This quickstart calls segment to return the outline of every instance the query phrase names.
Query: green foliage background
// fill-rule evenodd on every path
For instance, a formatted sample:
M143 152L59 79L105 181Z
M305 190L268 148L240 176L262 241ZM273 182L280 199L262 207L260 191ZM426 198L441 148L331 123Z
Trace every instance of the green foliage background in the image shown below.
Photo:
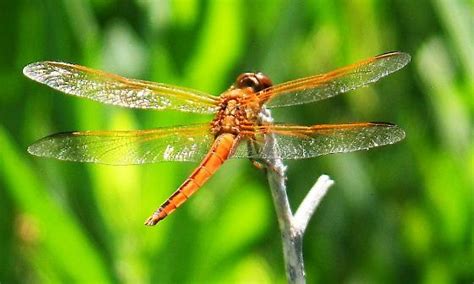
M288 188L294 209L320 174L327 173L337 182L324 200L310 224L304 240L304 250L308 282L384 282L466 283L473 281L473 135L473 1L438 0L340 1L243 1L63 0L21 0L0 2L0 84L0 282L72 282L179 283L183 282L264 283L285 282L279 231L265 177L247 161L229 161L203 189L167 220L153 228L142 226L143 220L174 191L196 165L180 163L119 167L70 163L36 158L27 154L26 147L38 138L59 131L97 129L141 129L208 121L210 117L179 113L128 110L63 95L25 79L20 70L33 61L54 60L77 63L131 77L186 86L218 95L230 85L238 74L245 71L262 71L278 82L324 72L390 50L409 52L414 57L410 65L373 86L320 103L278 110L273 114L278 121L306 124L358 121L386 121L398 124L407 131L407 138L398 144L370 151L288 162Z

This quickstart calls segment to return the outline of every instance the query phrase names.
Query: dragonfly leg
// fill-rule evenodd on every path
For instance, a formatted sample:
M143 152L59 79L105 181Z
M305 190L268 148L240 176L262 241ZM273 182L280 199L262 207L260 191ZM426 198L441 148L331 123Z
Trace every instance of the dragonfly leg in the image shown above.
M264 170L265 168L265 164L259 161L255 160L251 160L252 164L258 169L260 170Z
M268 170L272 171L278 175L279 177L287 179L284 173L276 167L270 162L265 160L259 160L251 159L250 161L252 162L253 166L260 170L264 170L262 171Z

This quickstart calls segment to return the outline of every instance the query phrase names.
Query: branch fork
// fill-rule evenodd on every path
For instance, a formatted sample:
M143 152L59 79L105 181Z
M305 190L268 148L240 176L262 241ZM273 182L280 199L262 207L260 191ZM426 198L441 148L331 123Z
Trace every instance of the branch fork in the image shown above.
M281 233L282 242L287 279L289 283L306 283L305 277L303 253L302 247L303 243L303 237L309 222L320 202L334 182L328 175L321 175L305 197L293 215L286 190L286 167L281 159L277 158L266 159L267 171L267 178L269 183ZM265 136L267 148L273 153L269 157L279 157L275 138L271 133ZM273 121L269 110L264 108L260 114L261 123L272 123Z

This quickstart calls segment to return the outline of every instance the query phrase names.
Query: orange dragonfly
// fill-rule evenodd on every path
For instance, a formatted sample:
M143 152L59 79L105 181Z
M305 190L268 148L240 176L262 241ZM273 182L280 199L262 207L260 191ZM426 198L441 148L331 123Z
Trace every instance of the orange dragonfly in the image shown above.
M329 98L374 82L404 67L410 60L408 53L392 52L370 58L325 74L303 78L275 85L263 73L245 73L238 76L234 84L218 97L190 89L164 84L131 79L73 64L47 61L29 64L22 72L31 79L68 94L122 107L162 110L172 110L216 115L210 123L147 130L125 131L79 131L54 134L41 139L28 148L29 153L39 156L56 158L62 160L120 165L151 163L166 161L202 161L199 165L176 191L146 220L145 225L154 225L166 217L181 205L209 179L228 158L249 158L254 161L267 161L271 159L304 159L332 153L349 152L395 143L406 137L404 131L394 124L373 122L304 126L268 123L262 122L259 116L264 107L271 108L309 103ZM273 140L271 147L265 138L267 134L272 134Z

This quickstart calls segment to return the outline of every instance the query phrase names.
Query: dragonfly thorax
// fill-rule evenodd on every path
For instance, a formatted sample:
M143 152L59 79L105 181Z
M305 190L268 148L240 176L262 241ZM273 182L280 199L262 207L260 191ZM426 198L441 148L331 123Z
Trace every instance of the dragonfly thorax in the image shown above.
M258 111L259 113L261 107L255 94L251 88L238 89L233 88L221 95L220 108L212 123L212 132L217 136L223 133L231 133L237 135L241 134L242 130L248 129L248 128L257 123Z

